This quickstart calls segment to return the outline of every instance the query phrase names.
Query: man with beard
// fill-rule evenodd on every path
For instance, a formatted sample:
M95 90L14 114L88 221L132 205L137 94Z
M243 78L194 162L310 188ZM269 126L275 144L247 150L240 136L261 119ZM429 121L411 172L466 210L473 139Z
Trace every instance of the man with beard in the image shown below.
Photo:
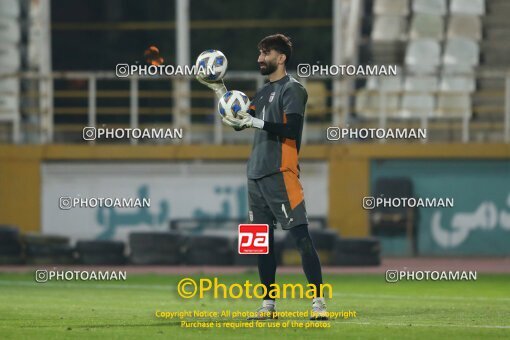
M266 288L266 294L255 318L259 320L277 318L274 297L270 297L271 285L275 283L276 269L276 258L274 248L274 229L278 220L284 230L289 230L300 253L304 272L310 285L314 286L317 294L312 302L312 320L327 320L326 303L321 295L322 274L320 261L308 231L308 223L302 187L299 178L298 154L300 147L306 102L308 96L304 87L285 71L292 53L292 45L288 37L279 33L265 37L259 42L258 47L260 53L258 59L261 74L267 76L269 81L255 95L251 103L249 112L238 112L237 118L227 117L222 118L223 123L239 131L248 128L256 128L252 152L247 167L250 222L256 224L266 224L270 225L269 236L269 254L258 255L258 266L260 281ZM222 81L215 83L203 83L220 95L226 91Z

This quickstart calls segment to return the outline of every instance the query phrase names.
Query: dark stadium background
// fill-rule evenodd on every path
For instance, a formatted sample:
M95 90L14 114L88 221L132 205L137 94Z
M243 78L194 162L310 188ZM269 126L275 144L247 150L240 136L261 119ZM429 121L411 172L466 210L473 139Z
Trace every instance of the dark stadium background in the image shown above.
M225 85L253 96L266 80L257 72L258 41L267 35L280 32L291 37L295 51L287 70L306 86L309 95L300 161L312 237L323 265L325 281L333 283L335 296L327 302L329 310L358 310L359 319L332 321L325 333L299 333L297 329L281 330L279 337L431 338L508 337L510 245L510 33L508 0L327 0L236 1L176 0L125 1L1 0L0 7L0 302L0 338L67 338L71 336L125 338L166 335L229 338L240 333L181 329L178 321L154 319L154 310L221 309L256 310L259 300L182 300L174 290L182 277L217 277L227 284L258 280L255 257L237 255L237 225L249 219L245 170L254 130L235 132L221 124L213 92L191 78L117 77L114 70L119 63L146 65L146 50L156 46L165 64L178 65L178 4L189 4L189 64L206 48L224 52L229 62ZM183 128L184 140L83 140L84 127L102 128ZM398 65L397 77L333 76L297 77L298 64L328 65L337 63L359 65ZM60 209L59 197L109 196L151 197L151 209L141 211L86 208ZM127 270L127 282L36 282L36 270ZM427 129L427 139L346 138L336 141L328 140L327 130L331 128ZM286 233L279 231L276 237L279 281L306 284L297 250ZM478 271L477 282L385 281L385 271ZM454 198L453 208L363 208L363 199L367 197ZM279 310L304 310L310 307L308 300L281 300ZM236 330L247 338L274 337L267 329ZM454 50L449 43L459 37L470 48ZM427 39L433 48L410 48Z

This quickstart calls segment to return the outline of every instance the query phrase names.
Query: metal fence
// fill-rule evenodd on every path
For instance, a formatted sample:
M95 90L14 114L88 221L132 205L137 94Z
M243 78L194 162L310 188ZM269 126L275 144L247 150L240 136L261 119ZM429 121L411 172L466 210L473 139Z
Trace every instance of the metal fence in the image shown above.
M0 114L0 128L5 142L24 143L64 143L83 142L82 131L85 126L122 127L136 128L151 127L171 127L184 129L184 138L178 143L199 143L212 144L247 143L251 141L252 133L237 133L223 126L216 108L217 103L211 91L189 78L150 76L119 78L112 72L55 72L50 75L42 76L36 73L24 73L0 76L0 80L13 79L20 83L19 91L0 88L0 97L4 104ZM472 103L470 112L466 114L438 117L425 110L420 116L402 117L388 106L388 98L403 96L404 91L388 91L381 88L368 91L364 89L364 77L320 77L298 78L307 89L309 94L303 138L303 144L327 142L326 131L329 126L356 128L424 128L428 130L427 138L418 142L510 142L510 74L499 72L479 72L476 76L477 82L489 79L502 82L500 87L490 90L477 90L470 95ZM256 72L240 72L230 71L225 80L227 88L243 90L251 97L264 83L264 78ZM357 103L366 95L378 98L375 112L360 112ZM191 91L179 92L179 83L193 86ZM103 117L117 117L112 122L105 122ZM119 141L137 144L137 139ZM155 103L158 99L167 100L166 104ZM162 83L161 87L149 85L155 82ZM164 143L169 141L160 140L151 142ZM388 142L383 139L376 142Z

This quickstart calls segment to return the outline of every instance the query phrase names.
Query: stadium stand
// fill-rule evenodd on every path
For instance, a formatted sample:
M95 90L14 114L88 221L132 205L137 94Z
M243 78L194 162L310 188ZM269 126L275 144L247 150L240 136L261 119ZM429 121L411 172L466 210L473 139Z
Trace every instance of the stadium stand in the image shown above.
M477 136L489 139L501 138L501 134L493 130L494 123L503 124L503 104L501 97L494 99L504 91L504 81L494 79L493 70L506 64L503 56L510 48L506 42L510 36L510 30L504 26L504 17L510 7L508 2L497 0L486 3L482 1L442 0L427 1L415 0L408 3L400 3L400 11L384 1L373 0L373 15L369 41L360 63L392 62L404 66L402 76L405 86L388 95L401 96L398 116L402 118L419 117L418 112L429 111L428 117L437 117L436 123L453 119L462 119L464 125L475 131ZM359 117L367 118L365 107L362 103L368 103L367 94L371 87L369 81L361 88L355 110ZM387 100L386 112L394 111L394 100ZM433 135L448 139L450 135L447 131ZM390 14L399 18L392 22L382 17ZM404 54L394 52L404 48ZM377 104L382 100L371 100ZM502 50L498 50L498 45L502 45ZM377 118L377 112L371 118ZM467 141L465 134L462 141Z
M354 86L346 85L339 95L333 89L334 77L318 79L301 79L310 93L303 144L325 141L323 128L335 121L335 115L344 115L351 125L385 117L407 117L412 110L427 110L433 102L433 110L427 116L434 117L437 112L443 112L429 129L447 130L456 129L459 125L443 125L441 119L448 117L465 117L465 114L444 115L445 105L454 111L456 102L460 111L464 112L466 104L470 104L468 130L476 133L477 139L498 140L503 139L504 111L504 73L492 71L505 67L510 49L505 13L510 7L505 0L482 1L444 0L366 0L364 10L366 15L360 16L362 37L354 43L359 44L359 59L355 62L361 65L400 65L400 79L406 86L388 89L384 86L372 88L362 76L355 80ZM50 94L37 76L0 77L0 139L11 142L84 142L80 132L84 124L117 127L171 127L176 123L193 126L192 132L187 133L185 143L202 143L213 140L215 144L244 144L252 141L253 131L241 134L222 128L215 114L215 105L212 94L192 83L189 111L183 116L173 96L178 93L176 83L155 80L121 81L107 72L85 72L58 73L53 80L53 99L41 97ZM30 65L31 53L18 55L21 51L34 49L26 44L18 23L25 19L18 0L2 1L0 19L0 74L4 69L26 71L21 65ZM264 80L257 73L232 70L227 76L227 82L243 90L251 97ZM454 141L450 130L434 135L434 141ZM465 85L455 85L457 94L452 93L454 88L444 82L450 76ZM336 113L334 105L336 95L341 97L343 108ZM345 9L345 25L353 26L348 5ZM384 89L388 98L380 98L379 89ZM56 32L65 32L66 28L56 25ZM21 49L12 48L13 44L25 46ZM125 138L121 143L137 143ZM431 84L441 82L442 86L436 87ZM157 139L156 144L169 142ZM418 80L420 75L429 80ZM351 97L343 99L344 93ZM385 111L380 107L385 102ZM50 113L49 102L53 105Z
M410 32L410 38L414 40L421 39L427 39L442 40L444 36L444 20L442 16L427 14L417 14L412 17Z
M406 39L407 28L406 30L407 23L404 16L395 16L381 15L374 18L374 28L372 32L372 41L387 42L402 40Z
M421 73L425 74L437 72L437 69L440 64L440 45L438 41L433 39L421 39L419 40L414 40L409 42L407 46L405 61L406 70L415 73Z
M456 72L461 73L467 73L472 72L474 67L478 65L479 61L479 47L476 41L464 38L452 38L447 40L443 56L443 63L444 69L454 73Z
M374 4L374 14L379 15L390 15L407 16L409 13L408 0L377 0Z
M20 7L17 0L10 0L0 2L0 74L8 72L15 72L19 70L21 65L20 49L18 47L21 37L21 31L18 19L20 16ZM20 84L18 79L12 79L0 78L0 124L8 125L13 130L13 140L19 140L19 121L18 117L20 109L19 100L19 89Z
M461 38L472 39L470 40L480 41L482 37L482 25L480 17L476 16L462 15L452 15L449 20L447 34L448 39Z
M485 14L485 0L450 0L450 12L454 14L462 14L477 15L481 15Z
M416 14L428 14L438 16L443 16L447 13L447 9L446 0L412 0L412 12Z

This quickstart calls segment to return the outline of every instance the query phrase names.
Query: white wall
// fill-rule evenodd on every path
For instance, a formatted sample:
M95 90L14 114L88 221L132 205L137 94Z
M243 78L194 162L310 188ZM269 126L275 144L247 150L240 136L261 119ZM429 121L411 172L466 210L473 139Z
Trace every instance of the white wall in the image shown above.
M246 167L245 163L206 163L198 162L176 163L143 163L105 162L87 163L51 162L42 165L42 232L48 234L58 234L70 236L72 240L81 239L96 239L100 237L107 239L127 240L128 234L133 231L152 230L167 230L169 219L203 216L233 218L247 218ZM301 166L301 176L309 216L328 216L327 163L303 162ZM74 208L70 210L60 210L59 205L59 197L91 197L136 198L141 187L146 187L151 203L151 208L143 210L135 208ZM112 233L105 233L110 225Z

